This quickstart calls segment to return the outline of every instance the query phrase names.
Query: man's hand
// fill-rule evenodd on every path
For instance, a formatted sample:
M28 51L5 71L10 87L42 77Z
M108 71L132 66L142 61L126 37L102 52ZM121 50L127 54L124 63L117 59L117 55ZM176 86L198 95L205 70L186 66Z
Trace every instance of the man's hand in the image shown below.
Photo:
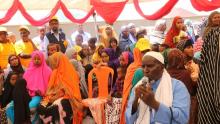
M159 107L160 103L156 101L154 94L150 85L146 85L148 86L146 87L142 85L138 86L136 89L136 93L138 93L137 96L138 94L137 98L138 97L146 104L150 107L156 110L157 111Z

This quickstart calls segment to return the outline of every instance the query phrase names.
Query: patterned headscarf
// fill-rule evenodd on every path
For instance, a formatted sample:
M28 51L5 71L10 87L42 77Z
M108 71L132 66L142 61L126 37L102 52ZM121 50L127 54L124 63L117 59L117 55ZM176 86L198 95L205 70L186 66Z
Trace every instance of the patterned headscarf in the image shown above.
M180 69L184 68L184 55L180 50L175 48L176 49L171 49L169 53L168 54L168 68L173 68Z
M176 48L182 51L184 51L185 48L189 46L192 46L192 42L189 38L188 40L183 40L179 42L176 46Z

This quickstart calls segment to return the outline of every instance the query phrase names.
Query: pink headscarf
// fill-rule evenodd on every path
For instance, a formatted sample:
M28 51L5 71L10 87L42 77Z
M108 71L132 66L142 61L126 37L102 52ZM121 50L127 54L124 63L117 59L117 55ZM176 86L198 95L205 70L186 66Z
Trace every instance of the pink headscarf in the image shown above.
M128 64L129 62L129 52L123 52L122 55L124 58L125 63Z
M35 93L36 91L40 91L41 95L44 95L46 91L50 76L52 72L52 71L46 63L43 53L39 51L34 51L32 54L32 58L28 68L27 69L23 76L23 77L27 82L27 88L29 92L30 96L34 96L36 95ZM34 60L33 60L36 55L38 55L40 57L41 61L41 65L39 66L35 66L34 64Z

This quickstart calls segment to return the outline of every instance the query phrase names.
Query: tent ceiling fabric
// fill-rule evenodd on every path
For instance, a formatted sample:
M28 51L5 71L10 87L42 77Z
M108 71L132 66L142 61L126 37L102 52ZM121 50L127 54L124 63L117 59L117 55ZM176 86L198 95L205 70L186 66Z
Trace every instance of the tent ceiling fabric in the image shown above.
M163 17L170 13L173 8L179 0L0 0L0 11L6 11L5 15L0 17L0 24L3 24L9 21L14 15L17 11L20 11L24 18L28 19L27 20L31 25L38 26L48 22L50 18L56 14L58 10L62 10L63 14L71 21L75 23L83 23L96 11L106 22L111 24L115 22L121 13L124 8L126 3L127 4L134 5L137 12L140 15L144 18L150 20L155 20ZM211 11L220 8L220 0L190 0L191 3L194 8L199 11ZM152 2L152 3L156 1L157 2L164 3L164 5L159 8L155 7L158 9L152 14L148 15L144 14L150 10L147 10L143 7L142 8L139 6L140 2L148 3ZM50 10L49 14L41 19L34 19L31 14L28 13L29 10ZM84 17L80 19L76 19L73 15L77 13L71 13L70 9L78 9L83 10L87 13ZM143 10L145 9L145 13Z
M20 1L23 5L26 10L45 10L54 8L58 0L20 0ZM62 0L62 1L66 6L69 9L78 9L86 11L88 11L90 10L92 6L90 4L90 0ZM0 11L4 10L8 10L8 8L10 8L14 0L0 0ZM109 3L115 2L119 2L124 1L126 0L102 0L100 1L107 2L111 2ZM156 1L158 0L139 0L139 2L145 2ZM128 3L133 3L133 0L129 0Z

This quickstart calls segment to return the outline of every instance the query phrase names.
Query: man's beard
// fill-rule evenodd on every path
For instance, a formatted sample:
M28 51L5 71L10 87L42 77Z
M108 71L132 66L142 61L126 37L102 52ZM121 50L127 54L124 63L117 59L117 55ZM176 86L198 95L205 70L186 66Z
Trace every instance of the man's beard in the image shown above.
M53 30L52 28L53 32L58 33L58 28L53 28Z

